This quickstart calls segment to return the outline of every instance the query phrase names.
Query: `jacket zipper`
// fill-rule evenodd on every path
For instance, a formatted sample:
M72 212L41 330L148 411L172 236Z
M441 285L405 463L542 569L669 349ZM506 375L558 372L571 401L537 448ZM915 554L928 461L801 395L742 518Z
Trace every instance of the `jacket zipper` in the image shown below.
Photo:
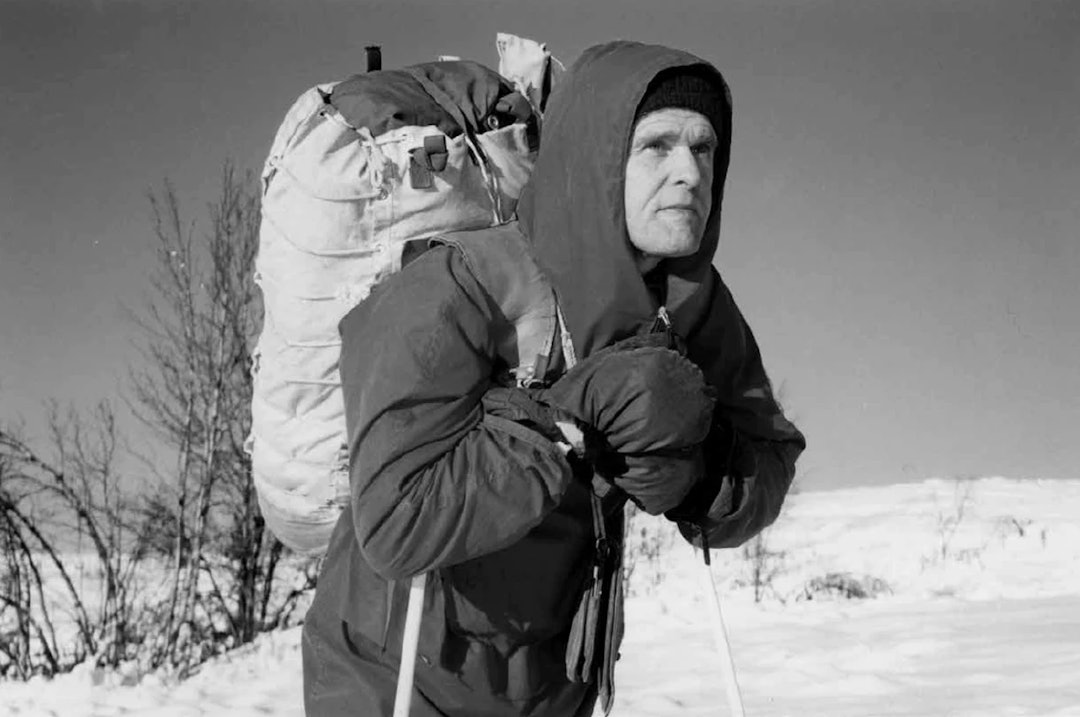
M672 331L672 326L669 315L665 306L661 306L658 310L651 332L654 333L662 331L668 333Z
M657 315L652 328L652 333L663 332L667 334L669 347L674 347L678 346L670 318L665 306L660 306L657 312ZM704 523L692 523L692 524L699 536L705 565L707 566L711 565L709 540Z
M649 333L663 333L666 337L667 348L681 352L680 345L680 341L676 334L671 321L670 316L665 306L661 306L658 310Z

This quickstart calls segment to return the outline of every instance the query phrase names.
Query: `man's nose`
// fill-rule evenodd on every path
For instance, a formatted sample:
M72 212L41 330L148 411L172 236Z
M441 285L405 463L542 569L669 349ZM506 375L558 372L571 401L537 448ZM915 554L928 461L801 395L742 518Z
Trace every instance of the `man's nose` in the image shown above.
M700 187L704 179L703 169L699 163L699 157L687 146L679 145L670 152L669 157L671 164L671 176L676 183L684 184L692 189Z

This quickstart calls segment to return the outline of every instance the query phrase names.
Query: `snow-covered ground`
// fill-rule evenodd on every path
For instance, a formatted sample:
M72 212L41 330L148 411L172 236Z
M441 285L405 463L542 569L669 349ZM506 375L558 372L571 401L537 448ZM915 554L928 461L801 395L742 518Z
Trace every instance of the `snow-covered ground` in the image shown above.
M724 613L747 714L751 717L994 716L1080 717L1080 481L1019 481L991 478L968 482L940 481L794 495L758 550L761 603L754 603L753 564L741 551L716 552L711 573L724 599ZM729 715L701 577L702 560L657 520L636 518L629 539L637 555L627 607L628 630L618 665L615 716ZM0 684L0 715L141 715L187 717L198 715L302 715L298 628L272 634L209 664L189 681L176 685L149 675L128 686L120 675L81 671L50 681ZM875 599L847 600L831 597L824 585L858 586L879 593Z

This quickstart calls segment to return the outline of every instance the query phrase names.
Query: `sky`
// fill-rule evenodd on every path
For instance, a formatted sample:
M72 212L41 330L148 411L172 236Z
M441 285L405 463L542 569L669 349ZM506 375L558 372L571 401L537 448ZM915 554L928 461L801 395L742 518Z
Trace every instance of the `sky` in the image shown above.
M495 34L502 31L537 39L568 64L588 45L622 37L695 51L725 73L734 98L734 138L717 265L755 331L768 369L789 413L809 438L798 478L806 490L960 475L1061 478L1080 473L1080 97L1080 5L1066 0L839 1L611 0L347 2L343 0L146 0L0 0L0 422L22 417L33 434L47 397L84 406L122 391L138 334L123 309L144 303L155 258L147 193L171 180L191 221L204 219L226 159L257 171L286 109L305 88L365 70L363 46L381 44L387 69L451 54L496 66Z

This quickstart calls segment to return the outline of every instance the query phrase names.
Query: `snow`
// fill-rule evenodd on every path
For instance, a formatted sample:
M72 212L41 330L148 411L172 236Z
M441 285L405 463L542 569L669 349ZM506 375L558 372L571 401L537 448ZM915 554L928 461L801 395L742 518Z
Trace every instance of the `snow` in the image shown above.
M979 716L1080 717L1080 482L986 478L973 481L935 481L792 495L779 522L765 534L763 574L773 578L755 604L749 562L740 550L715 552L711 575L723 598L723 612L748 717ZM661 521L636 516L630 534L630 549L637 554L627 605L627 633L617 671L616 716L729 715L702 582L703 561ZM52 681L0 682L0 715L137 715L191 717L198 715L302 715L299 628L269 634L206 665L195 677L178 684L164 678L80 670ZM875 599L845 600L817 592L812 600L799 599L810 582L832 572L883 590Z

